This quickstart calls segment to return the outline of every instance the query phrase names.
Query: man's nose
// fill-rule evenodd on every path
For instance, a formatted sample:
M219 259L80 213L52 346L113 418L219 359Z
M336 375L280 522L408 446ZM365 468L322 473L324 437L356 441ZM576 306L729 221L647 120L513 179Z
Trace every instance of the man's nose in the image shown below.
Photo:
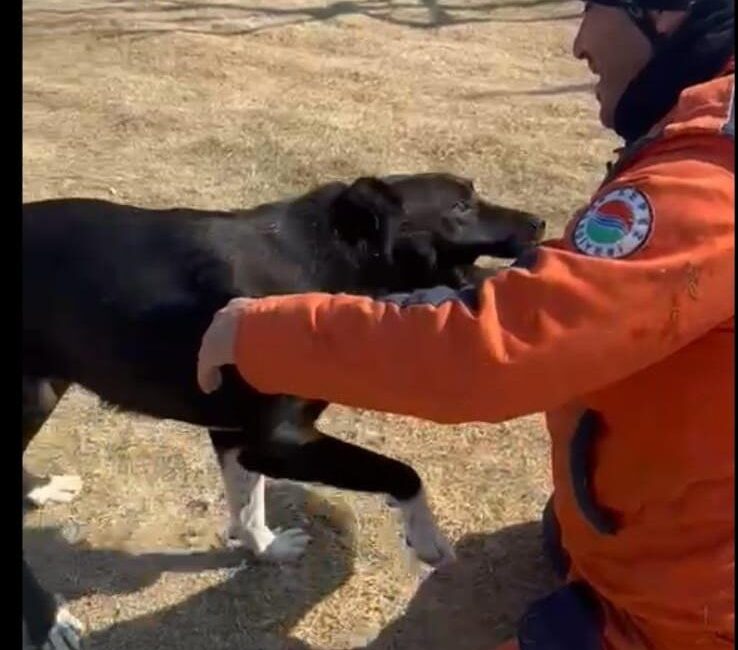
M586 19L586 15L582 17L582 18L572 44L572 53L574 57L579 60L586 58L586 51L584 46L583 29Z

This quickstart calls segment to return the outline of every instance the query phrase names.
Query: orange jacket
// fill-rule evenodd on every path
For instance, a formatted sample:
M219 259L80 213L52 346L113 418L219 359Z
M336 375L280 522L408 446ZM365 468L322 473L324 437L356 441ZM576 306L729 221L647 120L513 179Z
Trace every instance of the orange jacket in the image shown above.
M248 304L239 323L236 346L237 366L245 379L259 389L421 417L445 423L472 421L496 422L544 410L552 440L555 505L566 550L571 557L571 577L584 579L601 595L607 614L604 645L609 648L715 649L733 647L734 329L734 203L733 70L717 79L685 90L675 108L646 138L626 151L587 207L574 216L561 239L545 243L527 267L515 266L486 281L478 292L476 309L455 295L435 304L422 303L422 292L403 301L320 294L265 298Z

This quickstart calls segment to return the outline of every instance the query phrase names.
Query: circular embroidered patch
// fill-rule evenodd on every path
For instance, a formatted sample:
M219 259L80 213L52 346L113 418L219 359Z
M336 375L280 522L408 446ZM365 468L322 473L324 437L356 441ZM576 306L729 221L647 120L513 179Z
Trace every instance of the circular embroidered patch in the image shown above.
M645 195L635 188L625 187L613 190L592 203L580 217L574 229L572 238L575 248L581 252L591 256L611 258L621 258L631 254L645 243L652 229L653 215L650 205Z

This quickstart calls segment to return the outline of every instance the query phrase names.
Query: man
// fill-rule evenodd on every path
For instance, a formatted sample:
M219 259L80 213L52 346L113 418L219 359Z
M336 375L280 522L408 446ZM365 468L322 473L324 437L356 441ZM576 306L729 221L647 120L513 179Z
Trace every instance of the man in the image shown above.
M531 607L509 648L587 650L591 649L716 650L734 646L734 377L734 205L733 6L731 0L603 0L587 3L573 51L598 76L597 93L602 124L616 131L627 144L589 204L572 218L563 235L483 283L474 296L437 290L379 299L320 294L235 300L218 313L203 340L197 373L202 389L210 392L219 386L219 366L231 364L257 389L412 415L446 423L470 421L496 422L545 410L552 443L555 514L545 528L558 532L566 586Z

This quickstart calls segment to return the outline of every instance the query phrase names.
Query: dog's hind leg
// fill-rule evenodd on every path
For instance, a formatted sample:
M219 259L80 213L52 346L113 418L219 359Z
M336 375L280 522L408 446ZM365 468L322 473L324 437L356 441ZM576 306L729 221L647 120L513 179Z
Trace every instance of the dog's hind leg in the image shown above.
M54 409L69 386L67 382L27 376L22 377L22 449L23 453ZM38 477L28 472L23 468L23 492L24 500L31 505L38 507L50 502L65 503L75 498L82 489L82 482L79 476L58 476Z
M237 460L248 472L258 472L274 478L318 483L361 492L381 493L389 496L401 511L405 529L406 541L421 561L433 566L438 566L452 560L454 556L453 549L439 529L427 503L421 479L413 469L404 463L324 434L312 426L283 421L267 435L248 440Z
M82 624L67 611L65 607L60 607L53 595L44 589L39 583L24 557L22 563L22 604L25 635L32 646L44 650L79 650L82 646L80 637L83 630Z
M225 534L227 544L233 546L243 545L259 558L277 562L293 560L302 555L310 537L300 529L279 530L273 531L267 526L265 507L265 478L263 474L245 470L239 460L245 433L225 430L210 430L210 435L221 470L229 518Z

